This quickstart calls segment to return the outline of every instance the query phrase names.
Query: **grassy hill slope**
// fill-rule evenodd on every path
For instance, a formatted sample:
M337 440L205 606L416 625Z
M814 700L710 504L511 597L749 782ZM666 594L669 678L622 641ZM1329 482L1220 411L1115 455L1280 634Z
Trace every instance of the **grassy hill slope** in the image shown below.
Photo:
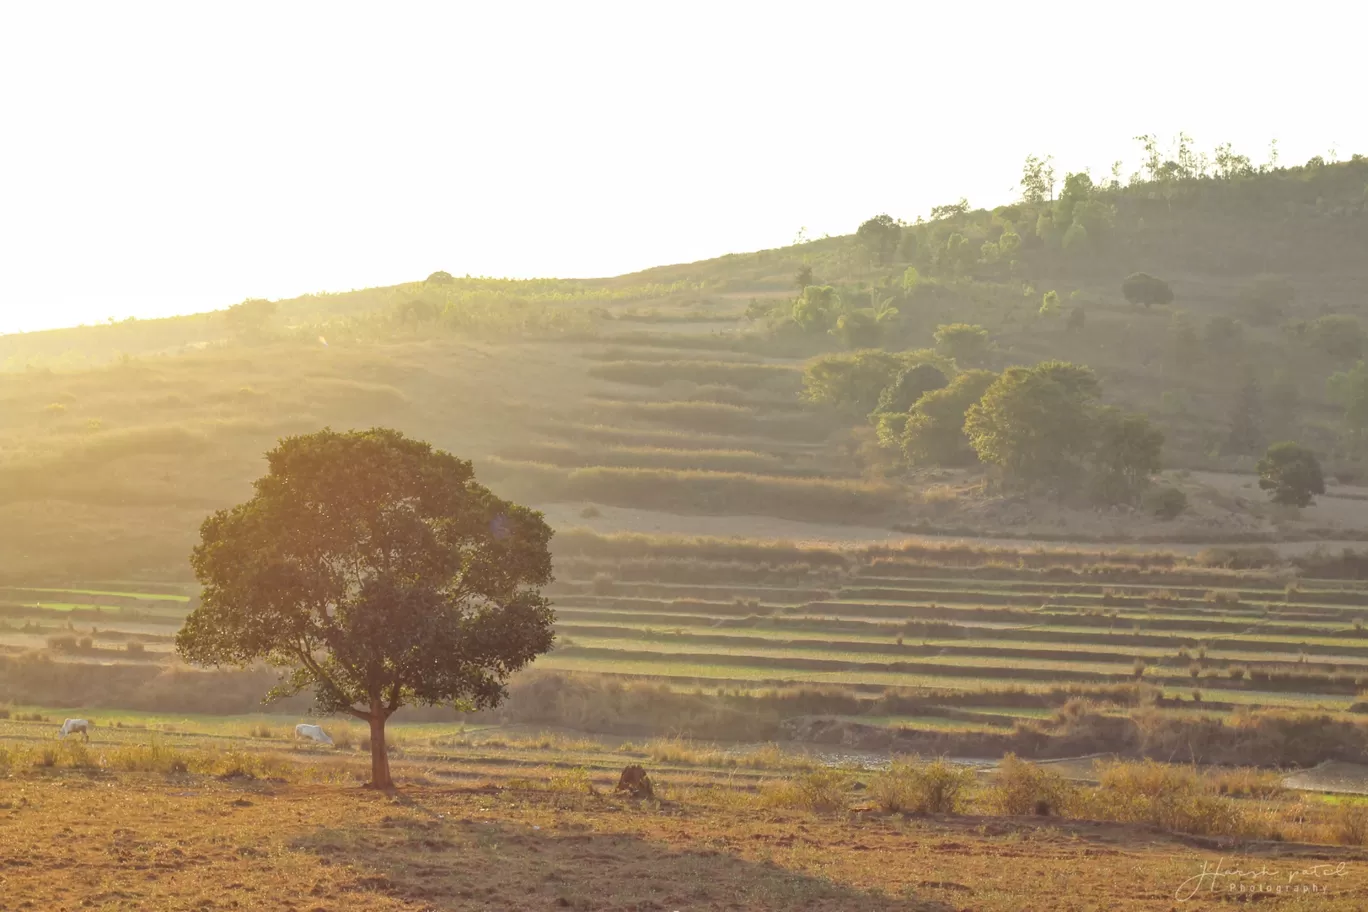
M1368 278L1368 163L1359 161L1224 178L1157 181L1089 190L1092 232L1065 243L1058 230L1061 200L963 212L900 229L897 249L883 261L855 238L835 238L599 280L516 281L455 278L239 307L225 312L0 337L0 577L180 577L201 517L246 495L275 439L323 427L394 425L476 461L479 475L496 489L594 525L632 509L656 516L711 514L874 528L940 529L991 535L1208 538L1357 533L1368 527L1352 488L1296 519L1261 509L1257 492L1199 471L1249 471L1254 454L1226 447L1231 417L1251 383L1259 396L1260 433L1271 439L1293 436L1317 448L1346 482L1358 478L1360 454L1346 435L1326 380L1355 362L1353 346L1328 352L1313 325L1327 314L1363 318ZM937 325L980 323L993 340L983 366L995 369L1057 357L1092 366L1108 401L1149 414L1166 433L1165 462L1195 497L1192 513L1172 526L1146 525L1133 516L1061 518L1041 503L984 496L970 473L904 473L875 446L864 419L802 402L798 396L805 359L845 347L836 334L803 332L784 316L804 266L853 306L894 299L898 317L880 328L879 345L894 350L930 347ZM1137 307L1121 296L1121 279L1139 269L1168 280L1175 298L1168 306ZM1271 277L1289 292L1272 314L1250 310L1254 282ZM1044 292L1056 291L1064 310L1056 318L1038 313Z

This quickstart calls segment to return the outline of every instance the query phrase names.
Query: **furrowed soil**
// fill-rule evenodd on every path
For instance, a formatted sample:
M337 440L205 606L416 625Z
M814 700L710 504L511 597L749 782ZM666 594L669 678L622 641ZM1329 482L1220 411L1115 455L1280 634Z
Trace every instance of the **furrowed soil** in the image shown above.
M1361 910L1368 881L1368 858L1360 851L1272 844L1237 847L1167 835L1141 827L1017 818L905 817L862 811L826 816L784 811L738 813L724 808L510 788L405 787L392 796L351 787L297 785L134 774L41 776L0 780L0 909L501 910L871 910L1018 912L1025 910L1151 910L1227 908L1253 893L1281 910Z

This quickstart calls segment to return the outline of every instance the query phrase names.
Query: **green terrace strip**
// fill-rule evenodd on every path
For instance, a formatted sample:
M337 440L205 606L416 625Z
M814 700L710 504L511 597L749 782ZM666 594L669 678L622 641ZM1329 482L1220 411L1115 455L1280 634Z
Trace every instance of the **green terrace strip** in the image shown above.
M186 603L190 601L188 596L182 595L159 593L138 593L85 589L42 588L26 587L0 586L0 592L62 594L92 596L99 596L129 599L141 601L156 601Z

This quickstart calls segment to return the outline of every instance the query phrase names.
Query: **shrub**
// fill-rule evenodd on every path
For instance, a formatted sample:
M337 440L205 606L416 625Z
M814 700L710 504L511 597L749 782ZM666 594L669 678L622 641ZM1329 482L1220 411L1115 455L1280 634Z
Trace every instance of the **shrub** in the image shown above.
M847 774L839 770L825 768L806 773L798 777L761 784L759 802L762 807L789 808L824 813L847 809L849 778Z
M968 791L973 787L977 777L972 769L954 764L941 759L926 763L914 760L896 760L885 770L876 775L870 783L870 795L880 808L888 813L951 814L960 810Z
M1033 815L1044 816L1066 813L1077 801L1078 789L1057 772L1017 758L1014 754L1010 753L1005 756L994 774L993 782L987 793L988 804L997 813L1011 815Z
M145 645L141 642L131 640L125 643L125 651L132 655L143 655L145 652Z
M1146 511L1163 520L1171 520L1182 514L1187 509L1188 499L1185 493L1178 488L1167 486L1161 486L1153 489L1144 496L1143 506Z
M1124 822L1144 822L1172 831L1206 835L1243 836L1259 835L1261 831L1256 820L1234 802L1217 794L1213 785L1191 769L1163 764L1148 760L1140 763L1116 762L1105 765L1102 769L1096 809L1108 818Z
M1345 798L1336 806L1331 823L1332 836L1337 843L1354 846L1362 846L1368 843L1368 804Z

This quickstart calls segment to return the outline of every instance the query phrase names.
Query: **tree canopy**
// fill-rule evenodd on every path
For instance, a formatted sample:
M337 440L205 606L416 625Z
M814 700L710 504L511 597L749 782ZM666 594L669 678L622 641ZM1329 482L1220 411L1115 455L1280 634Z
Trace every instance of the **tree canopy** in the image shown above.
M876 413L907 413L924 394L945 387L948 381L944 373L932 364L922 363L902 370L888 386L880 393L876 409Z
M405 704L489 707L503 699L507 677L551 647L553 614L540 589L551 581L550 531L541 514L503 500L475 482L471 464L391 429L340 433L329 430L284 439L267 456L268 468L250 500L206 518L190 562L203 588L200 605L188 616L175 644L185 660L204 665L245 665L263 660L287 671L271 697L312 689L321 712L349 714L370 723L373 786L391 785L384 733L386 719Z
M978 325L959 323L938 326L934 334L937 350L954 360L958 364L969 366L980 364L988 353L989 337L987 330Z
M1168 283L1147 273L1137 272L1128 276L1123 280L1121 288L1123 296L1129 303L1142 306L1165 305L1172 303L1174 296Z
M856 231L855 240L867 249L880 265L891 263L902 239L902 228L899 223L886 214L881 214L863 222Z
M1091 441L1091 410L1100 390L1092 370L1064 362L1045 362L1032 368L1010 368L998 377L966 414L965 431L980 460L1000 467L1006 482L1017 485L1054 484L1070 476L1079 477L1082 459L1089 453Z
M1270 492L1270 497L1274 503L1299 507L1304 507L1313 503L1313 495L1324 494L1325 488L1322 470L1318 459L1312 451L1294 442L1285 441L1271 445L1256 467L1259 477L1259 488Z
M966 411L978 402L997 377L992 371L970 370L960 373L945 387L927 392L911 407L901 442L904 456L913 466L955 466L973 463L977 457L964 431Z

